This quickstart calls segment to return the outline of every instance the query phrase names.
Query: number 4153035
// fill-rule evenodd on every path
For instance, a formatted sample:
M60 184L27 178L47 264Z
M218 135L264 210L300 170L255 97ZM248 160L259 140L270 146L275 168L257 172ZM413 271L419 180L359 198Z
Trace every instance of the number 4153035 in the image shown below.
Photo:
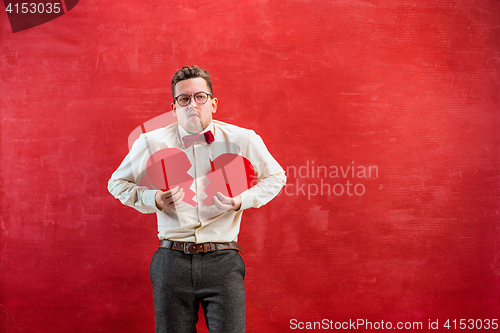
M6 11L10 13L20 13L27 14L29 13L34 14L36 13L40 14L45 13L49 14L54 13L56 14L61 12L61 3L25 3L19 4L17 3L13 5L10 2L6 8Z
M483 319L485 320L479 319L464 319L456 320L458 319L451 320L449 318L443 326L448 329L452 328L453 329L492 329L496 330L499 326L498 323L498 319Z

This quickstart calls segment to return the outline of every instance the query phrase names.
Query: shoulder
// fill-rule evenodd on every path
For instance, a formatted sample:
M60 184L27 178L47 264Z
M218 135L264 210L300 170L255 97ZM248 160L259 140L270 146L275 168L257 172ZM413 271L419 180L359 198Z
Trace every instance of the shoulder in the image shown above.
M227 123L221 121L213 120L215 131L223 135L230 141L235 141L246 140L251 137L256 135L255 131Z
M216 134L216 140L220 139L223 141L229 142L238 146L241 151L243 156L248 156L251 151L263 151L267 149L261 137L253 130L244 128L234 125L218 121L214 121L215 128Z
M169 138L178 134L178 123L176 122L165 127L159 128L142 134L142 135L146 135L150 140L164 140Z
M174 123L167 126L143 133L138 137L134 144L135 145L140 148L140 147L144 148L148 146L153 149L153 151L160 149L171 147L175 147L179 146L178 131L178 123Z

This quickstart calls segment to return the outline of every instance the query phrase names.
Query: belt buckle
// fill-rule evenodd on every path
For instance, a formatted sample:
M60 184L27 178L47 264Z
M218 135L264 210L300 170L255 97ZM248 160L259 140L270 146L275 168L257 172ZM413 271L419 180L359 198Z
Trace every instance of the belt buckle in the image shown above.
M189 242L188 244L188 242L184 242L183 245L183 249L185 254L195 254L195 252L189 252L188 247Z

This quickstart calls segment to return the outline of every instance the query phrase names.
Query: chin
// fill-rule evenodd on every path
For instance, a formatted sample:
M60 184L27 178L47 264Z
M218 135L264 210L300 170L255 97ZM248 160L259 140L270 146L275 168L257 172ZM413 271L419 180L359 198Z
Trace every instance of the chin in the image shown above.
M188 126L188 128L186 130L191 133L194 134L200 133L203 130L201 126Z

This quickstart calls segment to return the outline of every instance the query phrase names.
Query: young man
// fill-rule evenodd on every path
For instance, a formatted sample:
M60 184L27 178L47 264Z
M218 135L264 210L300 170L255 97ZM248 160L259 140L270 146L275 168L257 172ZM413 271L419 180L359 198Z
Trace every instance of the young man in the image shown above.
M217 110L218 100L213 97L212 86L208 72L196 66L184 67L175 74L172 80L173 102L171 108L178 122L142 135L136 141L125 159L109 180L108 190L124 204L145 213L157 213L160 245L153 257L150 268L154 300L156 332L196 332L199 305L203 308L208 328L211 333L240 333L245 331L245 297L244 284L245 266L240 255L241 247L237 242L243 210L264 205L277 195L286 182L285 172L268 151L261 138L253 131L211 119ZM218 192L210 199L207 194L211 182L207 176L214 168L214 159L225 154L242 156L252 163L257 179L255 185L232 197ZM163 170L183 164L178 162L187 157L191 166L187 172L192 179L187 186L176 186L165 191L149 189L139 185L153 153L174 147L184 153L163 161ZM254 220L246 223L263 223Z

